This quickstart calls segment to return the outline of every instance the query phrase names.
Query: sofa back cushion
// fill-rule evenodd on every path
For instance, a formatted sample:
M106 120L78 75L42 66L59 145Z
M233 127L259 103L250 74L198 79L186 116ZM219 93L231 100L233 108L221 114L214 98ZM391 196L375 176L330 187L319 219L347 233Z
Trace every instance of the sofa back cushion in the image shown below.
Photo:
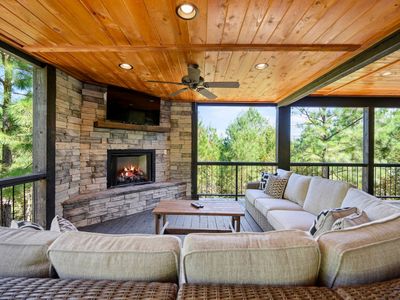
M294 173L289 177L288 181L284 194L284 198L291 201L295 202L300 205L303 206L307 193L311 179L311 178L312 177L308 176L301 175Z
M324 210L341 207L342 202L350 186L348 183L341 181L331 180L319 177L313 177L310 182L306 197L304 203L304 209L312 214L317 215Z
M26 229L13 229L2 227L0 227L0 277L50 277L50 262L47 257L46 253L48 248L60 235L59 233L47 231L42 231Z
M190 234L185 238L183 250L183 268L186 282L202 284L259 284L282 285L313 285L317 277L320 261L320 254L316 241L306 232L294 230L276 231L262 233L207 234Z
M179 238L172 236L148 235L111 235L81 232L66 232L49 248L48 253L50 260L61 279L82 279L105 280L121 280L171 282L177 282L178 277L180 249L181 246Z
M294 171L290 171L282 169L277 169L277 171L276 175L279 177L289 179L289 178L293 172Z
M319 280L324 286L331 287L366 284L400 277L400 214L376 221L338 231L331 231L323 234L317 239L321 250L322 258Z
M400 208L386 203L384 200L381 200L367 193L360 190L354 188L350 188L345 197L342 203L342 207L349 206L353 207L357 207L359 211L364 211L369 219L373 221L384 218L391 215L400 213Z

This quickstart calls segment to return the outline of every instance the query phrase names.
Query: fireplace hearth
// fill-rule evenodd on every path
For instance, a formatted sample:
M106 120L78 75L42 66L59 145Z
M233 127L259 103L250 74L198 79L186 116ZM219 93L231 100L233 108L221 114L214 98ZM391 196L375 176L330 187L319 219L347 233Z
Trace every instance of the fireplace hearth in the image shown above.
M155 150L122 149L124 150L107 150L107 187L112 188L120 186L133 185L152 183L155 181Z

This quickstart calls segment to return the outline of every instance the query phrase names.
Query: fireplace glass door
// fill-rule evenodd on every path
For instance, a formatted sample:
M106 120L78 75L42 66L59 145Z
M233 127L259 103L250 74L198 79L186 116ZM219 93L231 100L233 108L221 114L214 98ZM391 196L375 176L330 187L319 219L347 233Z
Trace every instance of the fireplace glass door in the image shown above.
M108 150L108 160L107 179L108 187L112 187L131 184L142 184L154 182L154 150Z

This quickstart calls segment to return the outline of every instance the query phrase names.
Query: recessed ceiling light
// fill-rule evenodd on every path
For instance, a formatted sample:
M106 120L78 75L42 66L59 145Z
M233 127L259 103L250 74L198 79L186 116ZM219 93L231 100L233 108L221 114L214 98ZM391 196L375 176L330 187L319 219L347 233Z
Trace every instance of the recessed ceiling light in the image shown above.
M266 69L268 66L268 64L266 63L259 63L254 66L256 68L254 69L261 70Z
M389 71L386 71L382 73L381 76L385 76L383 77L391 75L393 73Z
M184 4L180 4L176 9L176 12L179 17L185 20L190 20L194 18L197 14L198 10L196 6L192 4L188 3L182 3Z
M126 70L130 70L134 67L133 66L127 63L123 63L119 64L119 67Z

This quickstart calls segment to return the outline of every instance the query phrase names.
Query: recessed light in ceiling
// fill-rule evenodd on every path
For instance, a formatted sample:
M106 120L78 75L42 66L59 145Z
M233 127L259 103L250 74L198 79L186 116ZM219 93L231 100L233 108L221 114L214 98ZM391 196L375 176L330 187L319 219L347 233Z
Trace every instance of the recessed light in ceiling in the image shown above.
M196 17L198 10L196 6L192 4L188 3L182 3L184 4L180 4L176 9L176 13L178 16L179 17L185 20L190 20Z
M384 76L388 76L392 74L392 72L388 71L386 71L382 73L381 76L386 77Z
M127 63L123 63L119 64L119 67L126 70L130 70L133 69L133 66Z
M261 70L266 69L268 66L268 64L266 63L259 63L254 66L256 68L254 69Z

